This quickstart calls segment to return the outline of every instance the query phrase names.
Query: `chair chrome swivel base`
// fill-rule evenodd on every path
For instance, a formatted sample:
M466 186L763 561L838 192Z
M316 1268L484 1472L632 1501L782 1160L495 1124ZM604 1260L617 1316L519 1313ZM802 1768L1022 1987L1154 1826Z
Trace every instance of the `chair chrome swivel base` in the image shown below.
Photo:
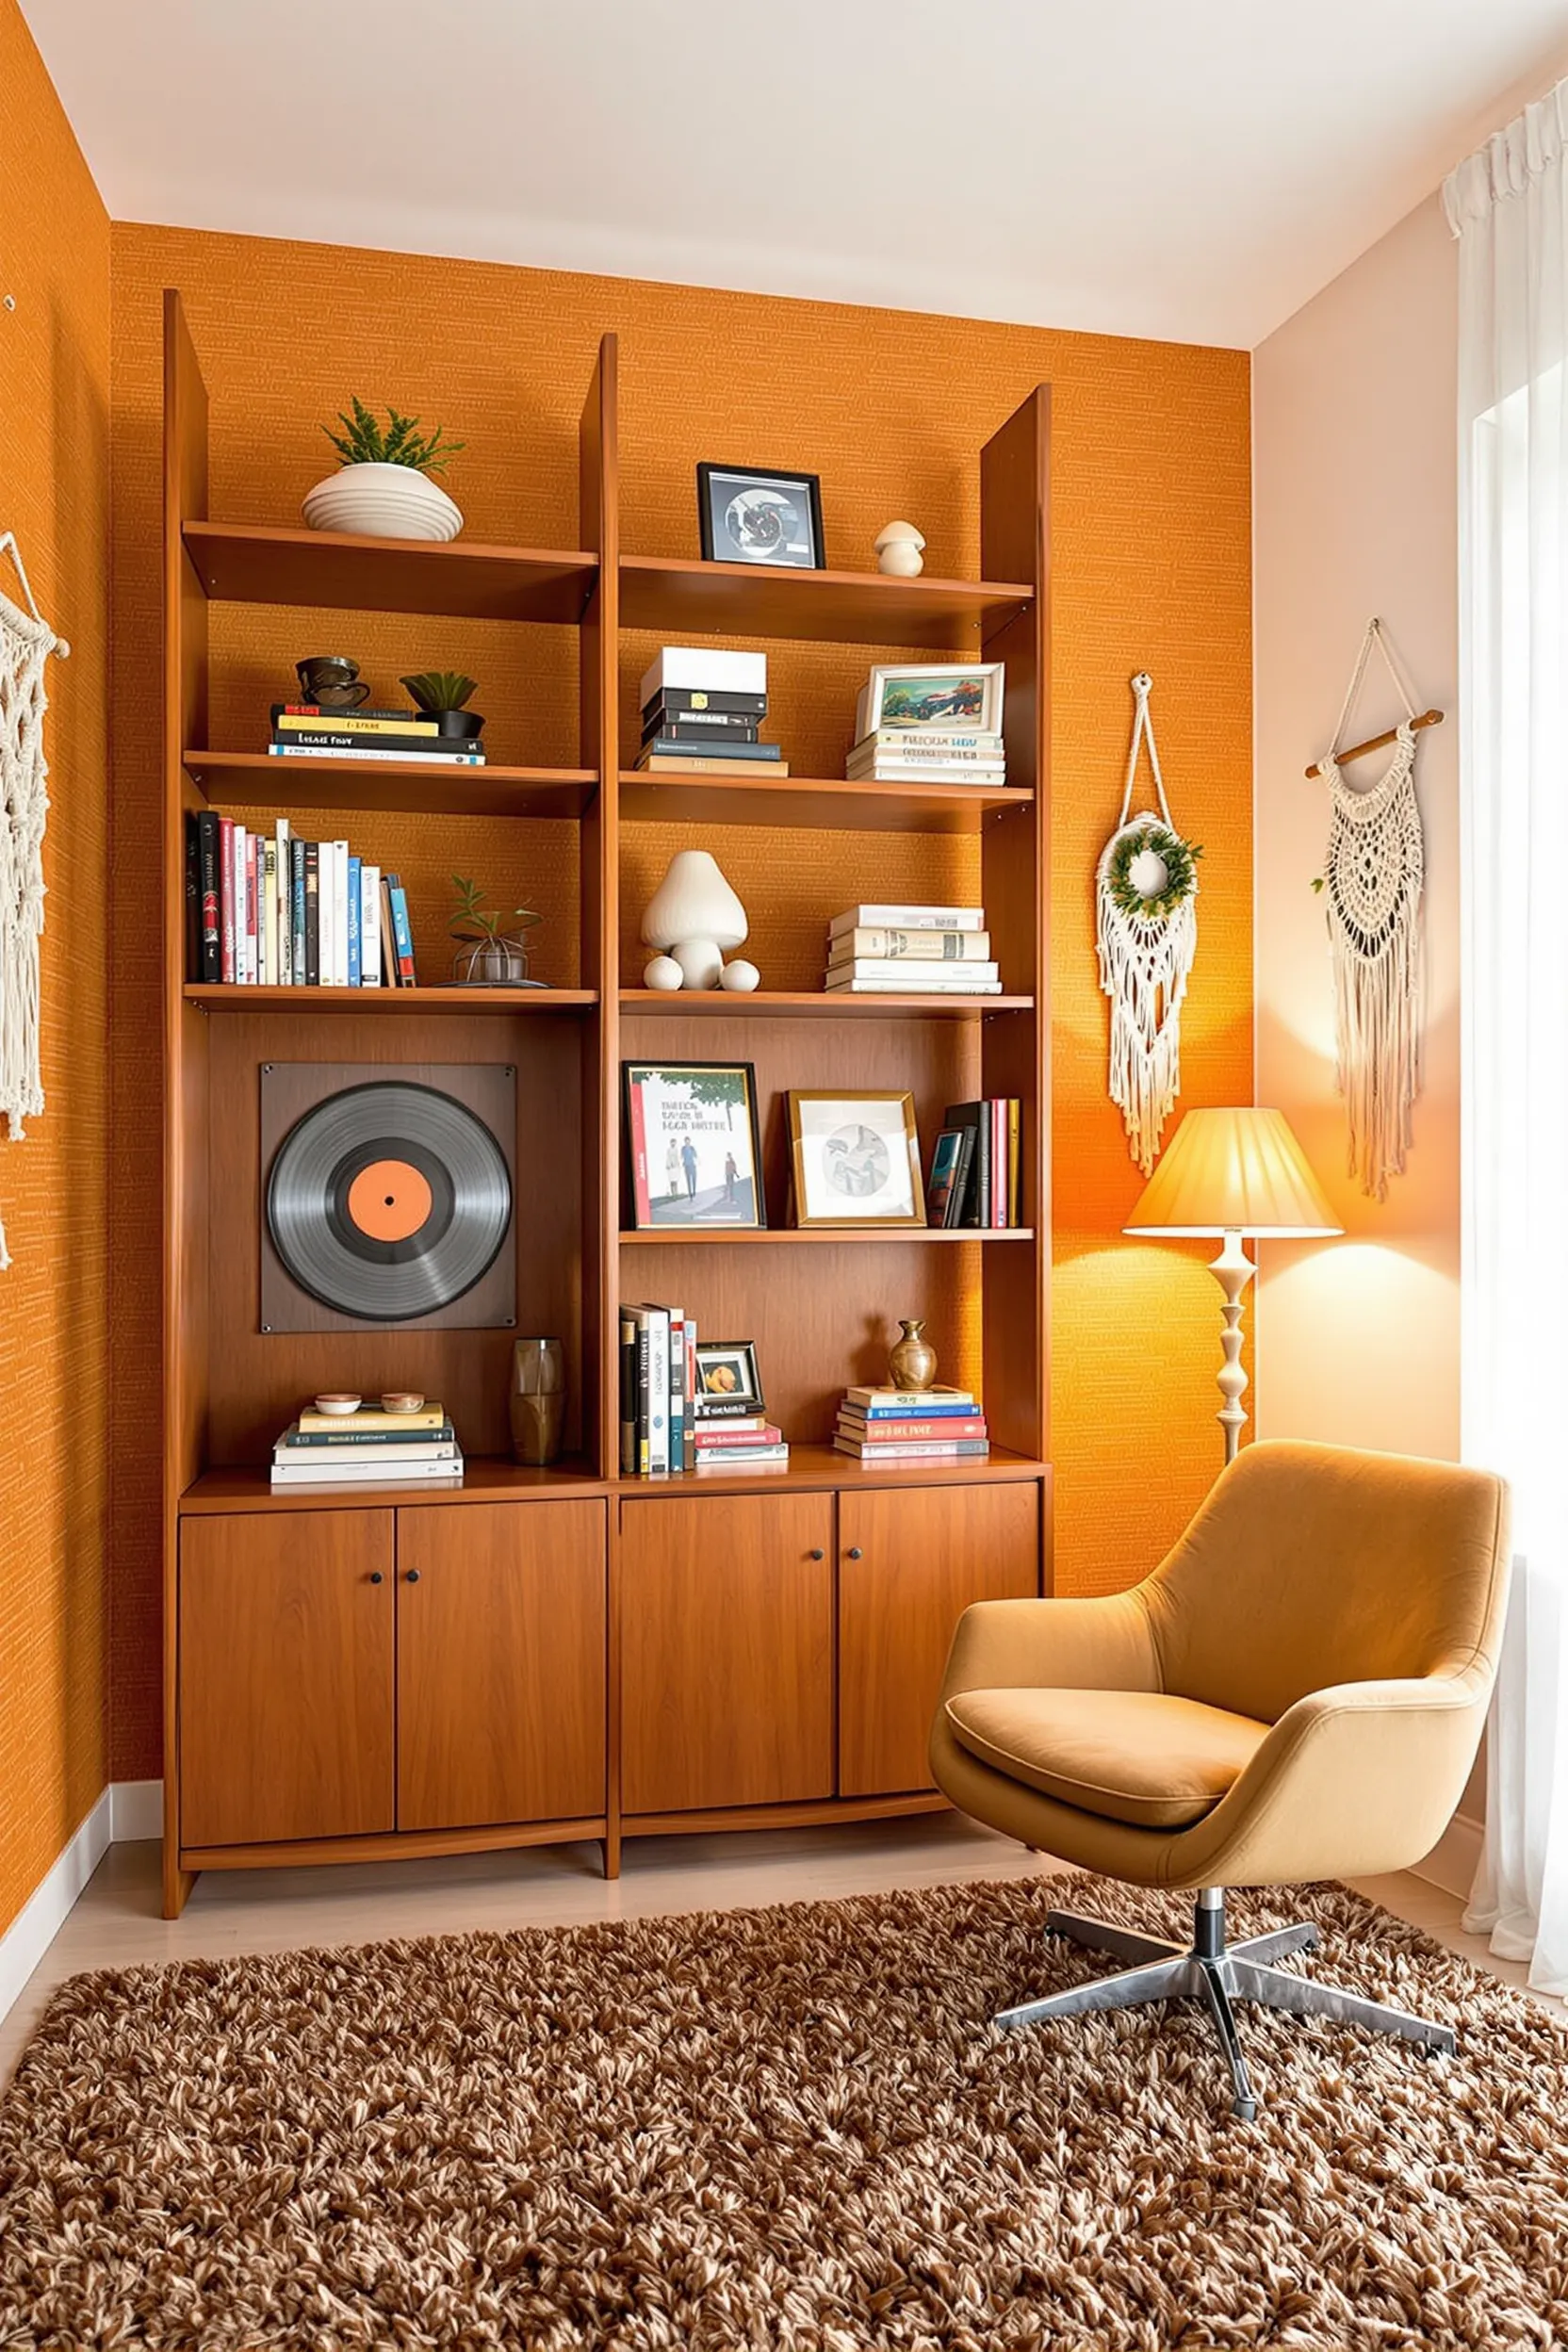
M1000 2013L993 2021L1001 2028L1015 2029L1087 2013L1193 1998L1205 2001L1227 2058L1233 2081L1233 2113L1247 2121L1255 2117L1257 2107L1237 2030L1233 2002L1247 2001L1301 2016L1320 2016L1396 2035L1418 2045L1427 2054L1453 2055L1457 2043L1452 2030L1384 2004L1274 1968L1272 1961L1315 1947L1320 1938L1315 1923L1303 1922L1228 1944L1223 1889L1204 1887L1198 1896L1191 1948L1055 1909L1047 1914L1047 1930L1128 1964L1122 1970Z

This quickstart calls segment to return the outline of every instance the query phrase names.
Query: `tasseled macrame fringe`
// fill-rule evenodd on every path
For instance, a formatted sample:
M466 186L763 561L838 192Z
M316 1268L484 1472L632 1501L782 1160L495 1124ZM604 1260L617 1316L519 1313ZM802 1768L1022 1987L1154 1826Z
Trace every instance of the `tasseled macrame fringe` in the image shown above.
M1108 1091L1122 1114L1131 1154L1144 1176L1152 1174L1167 1122L1180 1091L1180 1012L1197 950L1196 908L1191 897L1169 917L1152 922L1125 914L1111 896L1106 883L1110 860L1123 833L1164 822L1147 814L1118 829L1102 856L1097 880L1097 947L1101 988L1111 1003Z
M1364 1195L1381 1201L1387 1198L1389 1177L1403 1173L1413 1135L1412 1109L1421 1084L1420 940L1413 922L1395 928L1376 961L1362 956L1340 926L1331 923L1331 951L1336 999L1336 1085L1346 1102L1348 1126L1348 1173L1360 1176Z
M41 853L48 808L43 737L45 662L58 641L47 626L0 596L0 1111L6 1115L10 1140L24 1139L24 1119L44 1109L40 1055L40 939L43 926L44 886ZM0 1269L10 1264L0 1224Z

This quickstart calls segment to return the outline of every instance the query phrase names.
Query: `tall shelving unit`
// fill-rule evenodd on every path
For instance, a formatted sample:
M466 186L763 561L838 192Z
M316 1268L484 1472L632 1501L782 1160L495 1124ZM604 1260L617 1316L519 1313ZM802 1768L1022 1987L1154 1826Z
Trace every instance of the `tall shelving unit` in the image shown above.
M415 545L227 524L208 513L206 390L176 293L165 318L166 1908L177 1912L198 1870L598 1838L612 1870L623 1834L852 1819L933 1806L923 1732L951 1624L968 1598L1040 1590L1049 1573L1047 1287L1050 1256L1048 961L1049 392L1037 389L980 452L982 582L739 567L621 551L615 347L604 337L581 413L577 549ZM548 1125L551 1164L518 1198L518 1259L530 1326L564 1335L573 1400L565 1458L546 1471L506 1458L508 1331L261 1331L258 1071L270 1061L404 1064L503 1061L517 1070L519 1149ZM185 818L206 807L336 811L372 846L376 817L565 820L575 828L579 920L573 984L544 991L269 989L195 987L185 973ZM623 1228L622 1057L750 1060L756 1064L769 1196L784 1200L783 1091L793 1086L901 1085L915 1093L926 1144L945 1102L1004 1093L1022 1101L1022 1226L1006 1232L646 1233ZM574 635L579 686L577 765L427 773L415 765L277 760L209 743L210 608L223 602L547 625ZM993 999L842 998L796 988L664 997L640 988L635 866L639 827L784 828L845 903L875 896L875 842L889 834L955 837L972 858L1008 994ZM622 653L629 632L963 653L1006 662L1007 787L855 785L833 779L650 778L621 768ZM680 1298L707 1332L760 1340L771 1410L793 1441L789 1472L651 1483L619 1478L616 1331L622 1298ZM318 1388L410 1383L449 1404L468 1458L464 1488L423 1494L270 1493L265 1466L277 1428ZM832 1403L874 1361L889 1314L925 1313L960 1333L956 1371L984 1381L991 1458L926 1471L866 1472L831 1449Z

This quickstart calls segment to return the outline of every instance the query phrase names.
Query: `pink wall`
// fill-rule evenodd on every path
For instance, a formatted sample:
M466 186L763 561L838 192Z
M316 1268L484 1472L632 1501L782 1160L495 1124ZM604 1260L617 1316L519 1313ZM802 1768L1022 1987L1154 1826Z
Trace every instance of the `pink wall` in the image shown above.
M1266 1247L1257 1304L1259 1431L1451 1458L1459 1449L1459 897L1455 444L1457 255L1434 194L1264 343L1254 354L1257 1101L1284 1110L1333 1200L1348 1235L1337 1243ZM1446 710L1448 722L1418 738L1417 789L1426 834L1427 1057L1408 1168L1380 1206L1347 1176L1345 1112L1332 1084L1333 1005L1323 908L1309 884L1323 870L1327 798L1301 772L1327 746L1367 616L1380 614L1419 702ZM1401 714L1377 655L1357 711L1356 738L1381 729Z

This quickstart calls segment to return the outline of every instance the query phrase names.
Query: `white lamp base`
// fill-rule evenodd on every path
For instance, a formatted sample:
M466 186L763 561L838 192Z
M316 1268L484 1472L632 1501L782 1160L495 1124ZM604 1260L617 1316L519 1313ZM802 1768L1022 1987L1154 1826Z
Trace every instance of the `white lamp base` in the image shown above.
M1224 1430L1226 1465L1233 1461L1238 1451L1240 1433L1249 1417L1239 1401L1250 1381L1240 1361L1243 1339L1241 1325L1243 1293L1257 1269L1246 1254L1240 1230L1226 1231L1221 1250L1209 1266L1224 1293L1222 1345L1224 1361L1216 1380L1225 1401L1217 1416Z

